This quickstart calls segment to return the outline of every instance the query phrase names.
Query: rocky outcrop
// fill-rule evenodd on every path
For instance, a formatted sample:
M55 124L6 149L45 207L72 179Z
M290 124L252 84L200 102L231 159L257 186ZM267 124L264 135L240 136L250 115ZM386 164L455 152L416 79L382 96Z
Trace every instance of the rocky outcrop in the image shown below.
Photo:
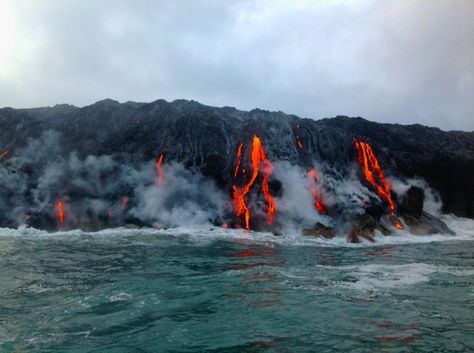
M135 165L154 160L160 154L164 154L167 161L175 161L212 179L223 190L229 190L236 159L235 153L240 142L250 142L253 134L258 134L264 143L270 161L285 161L310 169L315 161L330 166L335 174L345 177L350 175L356 156L352 139L355 136L371 143L385 173L401 179L415 177L424 178L441 196L445 212L474 218L474 132L448 132L419 125L378 124L359 118L338 117L320 120L304 119L293 115L256 109L248 112L229 107L217 108L206 106L193 101L179 100L170 103L160 99L151 103L117 102L109 99L81 108L65 105L44 108L24 109L0 108L0 151L10 150L9 156L0 161L5 168L0 185L0 225L10 225L11 219L5 216L6 212L14 212L13 201L33 203L40 195L31 192L35 184L42 182L41 177L47 171L47 163L74 153L83 160L88 156L109 156L123 165ZM432 216L419 212L422 201L419 190L413 189L402 201L400 209L404 214L404 221L416 231L424 233L417 221L427 226L430 232L443 227L435 222ZM84 196L90 199L102 198L111 199L128 195L133 203L133 191L126 185L112 185L120 190L120 194L110 189L100 191L100 195L89 193L65 179L63 186L73 200ZM373 239L370 219L366 219L353 228L356 235ZM105 168L93 178L112 179L117 169ZM11 185L14 173L22 173L28 185ZM31 219L41 226L40 216L34 208ZM20 150L29 156L23 161L15 160ZM270 186L277 192L278 180L272 180ZM53 137L58 141L57 145L46 148ZM378 220L382 213L370 215ZM55 222L50 219L42 222L48 223ZM98 220L104 224L108 221Z
M416 235L421 235L444 234L455 235L455 232L450 229L441 219L423 211L423 204L425 197L423 188L411 186L405 194L401 204L400 211L403 221L408 227L410 232Z
M424 191L421 187L411 186L407 191L403 197L400 207L400 212L406 216L410 216L414 218L420 218L423 212L423 207L425 198Z
M355 222L350 232L347 237L348 242L355 243L359 243L361 238L368 240L370 242L375 242L375 231L377 223L373 216L368 214L364 214Z
M311 228L306 228L302 229L302 235L307 236L316 237L320 237L324 238L329 239L333 238L336 234L334 228L325 225L319 222L318 222Z

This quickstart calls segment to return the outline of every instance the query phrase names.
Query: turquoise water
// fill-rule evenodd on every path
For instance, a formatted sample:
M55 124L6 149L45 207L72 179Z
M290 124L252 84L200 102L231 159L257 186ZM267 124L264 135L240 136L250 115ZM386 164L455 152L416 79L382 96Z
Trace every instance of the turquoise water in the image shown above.
M148 231L114 230L97 234L75 233L40 235L3 230L0 242L0 352L328 352L474 352L474 242L466 240L384 244L376 246L342 246L335 244L293 244L289 241L268 241L269 237L257 238L252 234L235 237L218 230L210 237L197 231L192 235L177 231L171 234Z

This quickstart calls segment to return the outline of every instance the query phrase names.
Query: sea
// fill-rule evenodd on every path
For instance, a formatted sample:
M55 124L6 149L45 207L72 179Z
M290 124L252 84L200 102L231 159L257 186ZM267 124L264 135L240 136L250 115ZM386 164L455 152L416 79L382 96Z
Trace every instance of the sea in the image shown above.
M474 352L474 221L448 216L444 219L458 235L415 236L400 230L388 238L378 234L376 243L348 244L342 235L331 240L307 238L289 230L278 237L268 233L249 232L207 226L161 230L153 229L113 229L92 233L77 230L51 233L24 227L17 229L0 229L0 352L206 352L211 353L282 352Z

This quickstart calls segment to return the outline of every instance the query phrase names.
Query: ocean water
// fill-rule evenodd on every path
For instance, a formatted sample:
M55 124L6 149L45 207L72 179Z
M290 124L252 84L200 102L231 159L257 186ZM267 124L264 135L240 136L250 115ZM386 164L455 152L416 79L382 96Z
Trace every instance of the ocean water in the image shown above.
M75 231L50 234L25 227L17 230L0 229L0 352L319 352L474 352L474 222L452 218L449 224L459 232L457 236L416 237L403 233L380 239L377 244L347 244L342 237L330 241L306 239L294 233L276 237L266 234L214 228L178 229L164 231L115 229L94 233Z

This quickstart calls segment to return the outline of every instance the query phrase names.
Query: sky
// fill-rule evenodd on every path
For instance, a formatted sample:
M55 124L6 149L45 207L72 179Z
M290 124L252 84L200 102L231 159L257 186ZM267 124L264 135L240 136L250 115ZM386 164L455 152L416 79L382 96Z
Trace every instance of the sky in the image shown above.
M230 106L245 110L256 108L279 111L315 119L339 115L360 116L374 121L407 124L418 123L448 130L474 130L474 0L168 0L0 0L0 107L33 107L66 103L82 106L107 98L147 102L159 99L193 99L207 105Z

